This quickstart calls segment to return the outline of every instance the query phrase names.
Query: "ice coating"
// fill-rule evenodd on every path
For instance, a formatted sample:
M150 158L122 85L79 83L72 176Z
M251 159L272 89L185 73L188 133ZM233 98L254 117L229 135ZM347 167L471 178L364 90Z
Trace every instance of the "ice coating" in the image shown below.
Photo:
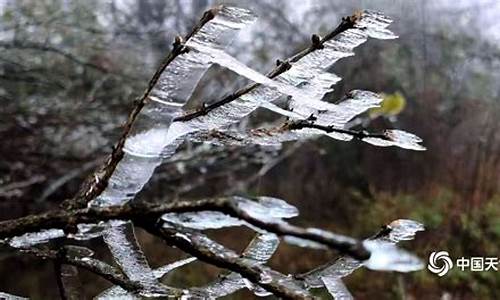
M405 219L399 219L394 221L387 225L388 229L390 229L390 233L386 236L380 237L379 240L395 243L397 243L400 241L412 240L415 238L415 234L420 231L424 231L425 229L424 224L420 223L413 220Z
M179 126L190 132L200 130L207 130L225 127L242 119L260 106L268 108L277 113L294 118L304 118L322 108L325 112L325 119L332 119L337 120L336 126L342 127L346 122L367 109L376 106L381 100L377 99L377 103L372 103L373 95L364 94L368 99L363 101L360 93L356 99L362 101L353 101L338 105L320 101L324 94L332 90L332 85L340 81L339 77L326 71L329 67L341 58L353 55L353 49L366 41L368 37L379 38L393 38L397 37L385 28L390 24L391 20L377 12L365 11L357 22L355 28L349 29L325 43L323 49L318 49L293 63L291 69L276 77L275 81L291 86L295 86L311 97L306 100L299 97L292 97L289 104L294 112L288 112L269 103L283 96L281 92L267 85L262 85L228 104L217 108L207 114L188 121ZM339 136L331 134L335 138Z
M129 137L126 141L124 149L125 154L109 180L108 187L92 204L102 206L123 204L134 197L150 179L156 167L161 164L163 157L173 153L179 142L177 138L183 136L186 132L177 130L174 126L174 131L170 132L172 119L182 112L182 107L190 97L200 79L212 63L196 51L189 51L179 55L166 66L149 94L145 105L139 114ZM255 20L255 16L248 10L222 6L215 10L215 17L206 23L186 41L186 47L193 45L200 45L209 49L224 49L242 28Z
M11 247L18 248L27 248L39 244L47 242L53 239L59 238L65 236L64 231L60 229L45 229L47 230L42 230L38 232L29 233L19 236L14 237L9 240L8 243Z
M220 212L214 211L201 211L199 212L173 213L168 213L163 215L162 219L167 222L174 223L181 226L199 230L212 229L217 229L227 227L240 226L244 224L244 222L238 219L231 217Z
M126 275L130 279L138 282L142 285L144 292L154 295L165 295L166 291L158 281L153 271L149 265L145 256L137 242L134 233L133 227L131 223L127 223L119 222L105 231L103 235L105 241L115 260Z
M342 256L333 262L323 266L304 275L304 279L308 286L314 288L318 288L324 286L323 278L328 277L338 279L348 276L357 269L363 266L378 270L391 270L403 272L407 272L421 269L423 266L419 259L405 251L397 248L395 244L401 241L412 240L415 236L416 232L424 230L423 224L415 221L406 219L399 219L390 223L387 227L391 231L382 233L371 239L365 240L364 244L373 254L367 262L362 262L347 256ZM389 265L394 263L394 266Z
M112 175L105 190L91 205L105 206L122 204L133 198L149 180L157 166L161 164L163 157L174 151L180 141L176 137L183 136L182 132L169 133L172 119L181 112L183 104L188 100L201 77L210 66L210 62L198 59L196 53L189 51L175 58L164 70L148 96L145 106L138 116L132 132L126 142L124 148L125 154ZM143 285L146 292L153 294L165 294L165 290L160 285L135 239L132 227L128 225L121 225L108 229L104 234L105 240L115 259L129 278L138 281ZM219 49L224 48L235 36L240 29L254 20L255 16L248 11L238 8L220 7L214 18L202 26L185 44L189 47L190 43L200 44Z
M362 139L363 141L373 145L382 147L395 146L406 149L414 150L419 151L424 151L427 149L420 144L423 140L421 138L413 134L400 130L385 130L384 135L387 139L379 138L366 138Z
M235 197L238 207L243 210L249 215L257 219L264 220L271 220L269 221L278 220L284 218L290 218L294 217L298 215L298 210L296 207L289 204L283 200L277 198L269 197L258 197L256 202L245 198L239 197Z
M257 294L264 295L268 295L269 293L263 289L250 283L250 285L241 275L234 273L229 273L229 274L222 276L217 280L197 290L202 290L212 297L222 297L233 293L245 287L249 287ZM279 242L278 237L274 234L258 234L252 240L242 254L242 257L246 259L252 260L256 263L261 264L265 264L270 259L277 249Z
M277 249L279 244L279 238L275 234L268 233L264 234L257 234L254 238L249 244L242 254L244 258L250 259L260 263L265 263L270 259Z
M347 288L344 284L339 278L331 277L320 277L328 291L332 296L335 300L349 300L354 299L353 297Z
M201 230L214 229L244 225L253 228L250 224L242 220L238 219L217 211L202 211L198 212L172 213L163 214L162 219L167 222L188 228ZM284 218L289 218L297 216L298 212L297 208L280 199L269 197L258 197L256 201L241 197L235 197L232 199L236 202L238 206L251 216L261 220L269 220L276 222Z

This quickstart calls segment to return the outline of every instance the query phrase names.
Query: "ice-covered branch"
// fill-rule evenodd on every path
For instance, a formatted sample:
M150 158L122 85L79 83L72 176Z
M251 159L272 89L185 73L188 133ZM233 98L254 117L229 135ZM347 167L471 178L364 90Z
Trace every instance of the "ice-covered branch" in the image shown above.
M239 274L277 296L286 299L312 299L312 296L305 290L298 286L291 288L287 281L287 277L269 268L253 262L253 261L240 258L240 255L209 239L204 235L198 232L180 228L177 226L171 227L152 224L150 226L146 226L146 230L155 235L161 236L167 243L180 249L206 262L222 268L230 270Z
M322 38L317 35L312 35L311 41L311 45L288 59L283 61L277 61L277 66L272 70L266 74L267 77L274 78L285 72L291 68L293 63L297 62L297 61L319 49L323 49L325 43L346 30L353 27L355 23L361 16L361 15L356 14L354 15L342 18L341 22L337 27ZM208 114L210 111L227 104L250 92L251 91L260 86L260 84L256 83L247 86L215 102L205 105L197 111L175 118L174 121L188 121L197 117Z
M199 80L210 64L199 61L189 53L188 42L199 40L213 47L222 47L230 42L238 30L255 18L252 14L245 10L220 6L207 11L189 34L185 38L177 37L174 43L172 51L167 55L152 77L146 89L140 98L136 100L124 126L122 135L114 147L112 153L103 165L84 182L76 196L72 199L65 201L64 206L71 208L81 207L85 205L91 200L100 195L107 187L112 176L116 171L120 172L119 164L126 155L124 149L127 141L132 132L134 127L140 127L136 122L142 112L142 118L145 122L153 117L155 122L163 121L163 130L167 130L170 123L176 111L180 109L187 99ZM155 103L163 105L160 115L152 116L147 112L155 109ZM162 152L163 146L150 155L157 156ZM153 168L159 163L149 163L148 166ZM124 162L122 169L127 168L130 163ZM143 113L144 106L149 110ZM141 179L147 181L149 177Z
M367 259L370 255L363 245L354 239L324 231L309 229L304 229L287 223L276 217L266 219L260 211L265 211L267 204L275 205L270 201L264 204L243 198L238 197L234 198L224 198L179 202L164 204L145 204L102 207L92 207L70 211L64 210L54 211L39 215L34 215L12 220L0 222L0 238L8 238L28 232L33 232L45 229L57 228L64 229L73 228L82 223L97 223L101 221L116 220L130 220L140 227L145 221L150 222L158 219L168 213L176 213L210 211L220 212L236 219L242 220L260 229L283 236L291 236L312 241L349 255L361 260Z

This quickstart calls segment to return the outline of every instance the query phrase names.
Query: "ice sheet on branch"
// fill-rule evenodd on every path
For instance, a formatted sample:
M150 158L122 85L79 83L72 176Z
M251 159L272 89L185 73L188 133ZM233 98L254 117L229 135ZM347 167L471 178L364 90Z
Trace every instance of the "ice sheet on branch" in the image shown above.
M233 293L243 288L247 288L253 291L256 295L261 296L269 295L269 292L243 278L240 274L233 273L222 275L215 281L203 287L194 289L198 291L202 291L212 297L216 298L225 296ZM272 256L275 252L279 244L279 240L277 236L273 234L258 234L249 244L242 254L241 257L252 261L257 264L265 264ZM284 276L280 274L275 276L281 277L281 280L289 280Z
M185 122L174 122L174 126L178 127L178 132L188 132L214 129L225 127L242 119L260 106L265 107L289 117L296 118L300 117L304 118L320 110L330 113L324 115L331 119L339 119L338 125L341 126L358 114L379 103L368 105L362 102L358 103L353 102L337 105L320 101L326 93L332 90L331 86L339 81L339 77L326 71L332 64L344 57L353 55L353 49L364 42L370 37L384 39L397 38L386 28L392 21L378 12L365 11L357 21L354 27L343 32L334 38L324 43L323 49L318 49L293 63L291 69L275 78L275 82L271 84L263 78L250 78L262 85L232 102L217 108L207 114ZM290 105L294 112L286 111L269 104L285 95L291 95ZM276 82L286 85L287 89L276 89ZM225 66L238 72L233 65L226 62ZM302 91L302 94L290 88L290 85ZM240 74L244 75L240 70Z
M234 197L230 200L235 202L238 207L246 212L250 216L263 221L276 222L286 218L291 218L297 216L298 212L297 208L280 199L269 197L257 197L256 201L242 197ZM162 218L164 221L185 227L199 230L214 229L237 226L248 225L245 221L238 219L217 211L201 211L199 212L173 213L164 214Z
M347 288L344 284L339 278L331 277L321 277L321 279L328 291L332 296L335 300L349 300L354 299L353 297Z
M153 271L149 265L145 256L136 240L132 224L128 222L124 223L118 220L115 225L106 230L103 235L106 243L114 259L128 278L141 284L142 288L141 293L144 296L161 296L167 295L167 291L159 282Z
M419 143L423 142L421 138L413 134L400 130L385 130L384 133L385 139L381 138L367 138L361 139L365 142L373 145L382 147L395 146L402 148L419 151L423 151L427 149Z
M171 136L178 137L183 135L174 132L169 134L172 120L176 116L182 112L182 107L190 97L200 79L212 63L195 51L188 51L177 56L167 65L154 85L144 106L137 118L131 133L124 146L125 155L118 165L110 179L107 188L96 200L94 204L103 206L110 205L122 204L134 197L150 179L156 167L161 164L163 157L171 155L175 150L180 142L177 138L170 139ZM225 48L242 28L255 20L255 16L250 11L238 8L221 6L215 13L215 17L206 23L187 40L185 44L188 49L192 45L201 45L207 48L220 50Z
M375 237L364 241L365 247L372 252L369 260L362 262L347 256L343 256L334 261L308 273L304 277L305 282L312 288L317 288L325 286L325 281L338 280L349 275L357 269L363 266L377 270L384 270L404 272L408 272L421 269L423 266L421 261L413 255L404 250L398 248L394 245L400 241L411 240L415 237L416 232L425 230L422 224L412 220L400 219L392 222L384 229L382 233Z

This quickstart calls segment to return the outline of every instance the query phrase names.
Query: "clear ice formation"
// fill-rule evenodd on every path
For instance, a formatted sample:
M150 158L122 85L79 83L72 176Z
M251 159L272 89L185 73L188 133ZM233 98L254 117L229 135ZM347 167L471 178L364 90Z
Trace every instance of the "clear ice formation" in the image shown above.
M126 142L124 148L125 154L109 180L107 188L89 205L107 206L124 204L135 196L151 178L156 167L161 164L163 157L167 156L174 152L178 143L178 139L169 140L170 126L173 118L182 112L182 107L188 100L200 79L212 63L198 57L197 51L188 51L175 58L163 71L148 96L148 100L138 116L132 132ZM133 226L120 224L105 231L104 238L115 259L129 279L137 280L143 285L145 291L154 295L161 295L167 293L155 276L133 234ZM201 45L215 49L224 49L242 28L255 20L255 16L250 12L243 9L227 7L220 7L214 18L205 24L186 41L186 48L192 44Z
M234 273L230 273L220 277L215 281L203 287L192 289L198 292L205 293L207 297L214 298L224 297L244 288L247 288L253 291L257 296L265 296L269 295L269 292L243 278L240 274ZM264 264L269 261L279 245L279 238L274 234L257 234L242 253L242 258L247 259L256 264Z
M345 285L340 278L325 276L327 277L321 277L321 279L325 287L335 300L349 300L354 299L353 297Z
M416 232L424 230L424 226L420 223L412 220L400 219L392 222L387 226L390 232L374 238L365 240L364 244L371 252L371 256L369 260L362 262L347 256L343 256L331 263L310 272L303 277L307 285L312 288L319 288L325 286L335 299L351 299L349 298L342 298L346 295L342 288L338 282L344 277L348 276L357 269L363 266L373 269L378 270L405 272L420 270L423 266L421 261L411 254L396 247L395 244L401 241L412 240L415 236ZM326 284L332 284L329 288Z
M285 218L291 218L297 216L298 212L297 208L280 199L269 197L257 197L256 201L241 197L234 197L230 200L234 200L238 207L243 210L252 217L267 222L278 222ZM220 212L214 211L202 211L198 212L174 213L163 214L162 219L167 222L188 228L201 230L240 226L245 225L254 228L243 220L237 219Z
M142 288L141 294L144 296L165 296L167 291L160 283L156 277L152 269L149 265L145 256L136 240L132 223L128 222L124 223L119 220L118 224L111 224L110 228L104 231L103 236L106 243L115 260L128 278L141 284Z
M293 119L303 119L313 114L316 118L316 124L341 128L353 118L370 108L378 106L382 100L376 94L365 91L353 91L338 105L321 100L341 78L326 71L330 66L341 58L353 55L354 48L365 42L367 38L388 39L397 38L386 28L392 21L378 12L364 11L353 28L347 30L325 43L323 47L295 61L289 70L272 79L253 70L225 52L225 48L241 29L255 20L255 16L248 10L221 6L217 11L214 18L207 22L186 41L185 45L190 51L179 55L164 69L148 96L145 105L139 114L124 147L125 154L113 173L105 190L90 205L102 206L121 205L134 198L149 180L155 169L167 157L172 155L185 137L190 133L218 129L226 129L260 107L265 108ZM149 265L135 238L131 223L120 221L111 221L107 223L78 225L79 232L70 237L81 240L103 236L116 261L127 277L140 283L143 288L140 295L132 295L116 286L99 295L102 299L157 296L168 296L170 291L157 280L167 272L193 260L187 259L154 271ZM304 277L308 287L325 286L337 297L350 297L340 279L362 266L380 270L410 271L421 267L421 263L412 255L393 246L397 241L412 239L416 231L424 230L418 223L408 220L399 220L388 225L393 229L388 237L365 241L365 246L372 251L372 257L368 261L360 262L348 257L342 257L333 263ZM174 118L184 113L183 108L204 73L212 64L218 64L261 85L231 102L217 108L202 116L183 122L173 122ZM297 209L281 200L268 197L260 197L257 202L236 196L237 206L254 218L268 222L281 222L298 214ZM216 212L204 212L191 214L167 214L162 217L169 222L197 229L205 229L241 225L240 221ZM275 129L266 131L256 131L244 138L256 144L276 144L285 141L307 138L325 133L316 129L286 130ZM242 257L257 266L267 262L276 249L279 241L275 235L266 234L257 236ZM231 273L200 292L213 296L229 294L232 290L247 287L260 296L268 295L268 292L244 279L238 274ZM415 150L426 150L420 145L421 139L414 135L398 130L389 130L384 133L386 138L364 138L365 142L378 146L395 146ZM64 236L64 231L57 229L49 229L34 233L30 233L7 240L10 246L18 248L28 247ZM201 235L178 233L183 239L202 244L221 256L238 257L235 253ZM302 292L305 286L297 280L266 268L261 279L262 284L276 280L294 290ZM337 133L328 133L331 138L349 141L353 136ZM310 247L319 246L286 236L288 242ZM277 107L276 101L287 97L287 108ZM331 234L315 229L309 229L318 234ZM8 299L19 299L7 294L0 294ZM192 295L201 293L191 289Z
M110 180L107 188L96 200L94 204L106 206L123 204L134 197L150 179L155 169L162 162L163 157L170 156L175 150L182 135L172 127L172 119L182 113L182 107L188 100L200 79L213 62L199 55L198 51L189 51L178 56L164 69L149 95L148 100L138 116L132 132L126 142L124 147L125 155L118 165ZM188 39L185 44L189 49L192 45L201 45L214 51L220 51L226 47L241 29L255 20L255 16L247 10L222 6L218 11L213 19L209 21Z

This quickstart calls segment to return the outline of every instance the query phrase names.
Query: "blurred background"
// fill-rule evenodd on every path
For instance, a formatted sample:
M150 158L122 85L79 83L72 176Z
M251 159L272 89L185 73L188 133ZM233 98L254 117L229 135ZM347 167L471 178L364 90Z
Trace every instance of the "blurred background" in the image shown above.
M500 257L500 104L498 100L500 89L500 1L403 1L277 0L243 1L180 0L30 0L0 0L0 221L56 208L62 200L72 196L85 176L109 153L135 97L141 94L160 60L170 49L174 36L186 34L208 7L222 3L250 8L260 17L256 24L241 34L228 51L255 69L264 72L272 68L276 60L285 58L308 45L312 33L324 33L334 28L342 17L360 9L378 9L395 20L391 28L401 38L387 41L371 40L356 49L356 55L342 60L331 69L343 79L328 98L333 102L351 89L365 89L385 94L384 106L362 116L357 120L372 130L398 127L423 137L427 152L415 152L394 148L377 148L364 143L336 141L324 138L283 145L282 150L254 148L209 148L205 146L186 144L177 155L159 169L137 200L166 201L239 193L280 197L299 207L302 215L294 222L299 225L320 227L357 237L366 237L376 232L380 226L399 218L409 218L425 223L427 231L418 235L415 241L403 244L426 260L431 251L448 250L452 257ZM359 270L345 280L357 299L494 299L500 292L500 271L465 272L455 269L441 278L425 270L409 274L381 273ZM0 290L37 299L58 298L52 264L30 258L5 254L0 257ZM270 264L282 272L303 272L335 257L331 252L308 250L282 245ZM217 98L246 83L232 73L213 66L205 76L190 101L191 105ZM164 282L178 286L201 285L216 277L219 270L202 263L194 263L164 278ZM138 236L153 267L182 257L182 253L163 245L153 237L139 231ZM250 232L235 229L210 233L218 240L236 250L242 249L251 237ZM109 284L91 274L83 273L84 288L89 299ZM259 111L236 126L243 127L263 125L271 119L269 112ZM105 260L110 255L98 240L91 244ZM240 291L227 299L248 299L254 296Z

